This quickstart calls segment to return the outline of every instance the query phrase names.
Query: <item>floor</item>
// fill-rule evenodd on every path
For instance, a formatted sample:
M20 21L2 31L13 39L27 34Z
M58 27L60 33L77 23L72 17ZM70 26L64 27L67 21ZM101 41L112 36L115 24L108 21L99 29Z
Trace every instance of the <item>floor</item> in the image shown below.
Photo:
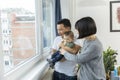
M52 73L53 73L53 69L49 69L48 72L46 74L43 78L42 80L52 80ZM79 76L78 76L78 80L79 80ZM79 72L78 72L79 73ZM78 74L79 75L79 74Z
M45 76L44 76L42 80L52 80L52 77L53 69L49 69Z

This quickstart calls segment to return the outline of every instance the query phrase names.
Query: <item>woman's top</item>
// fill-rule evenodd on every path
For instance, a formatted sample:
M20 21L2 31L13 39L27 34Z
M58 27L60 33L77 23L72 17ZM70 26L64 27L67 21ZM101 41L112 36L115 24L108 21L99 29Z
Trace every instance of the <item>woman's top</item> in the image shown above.
M98 39L97 37L95 40L84 40L83 46L81 50L81 52L76 55L71 54L67 52L64 53L65 58L68 60L78 62L76 63L80 64L80 70L79 77L80 75L80 80L106 80L105 70L104 68L103 57L102 52L103 54L103 48L101 43Z

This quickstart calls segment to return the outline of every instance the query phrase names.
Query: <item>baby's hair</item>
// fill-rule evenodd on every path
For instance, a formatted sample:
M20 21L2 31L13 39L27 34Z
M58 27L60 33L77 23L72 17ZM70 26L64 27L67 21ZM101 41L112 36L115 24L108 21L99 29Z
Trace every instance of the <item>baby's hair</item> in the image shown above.
M63 34L66 36L71 36L69 37L74 38L74 33L72 31L68 31Z

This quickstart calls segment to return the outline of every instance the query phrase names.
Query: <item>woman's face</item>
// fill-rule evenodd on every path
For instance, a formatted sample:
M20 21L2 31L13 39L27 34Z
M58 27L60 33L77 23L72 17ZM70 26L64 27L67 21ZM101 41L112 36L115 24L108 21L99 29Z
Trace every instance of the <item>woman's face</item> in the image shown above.
M75 31L74 35L76 39L77 38L79 37L79 33L77 29L75 29L74 33Z

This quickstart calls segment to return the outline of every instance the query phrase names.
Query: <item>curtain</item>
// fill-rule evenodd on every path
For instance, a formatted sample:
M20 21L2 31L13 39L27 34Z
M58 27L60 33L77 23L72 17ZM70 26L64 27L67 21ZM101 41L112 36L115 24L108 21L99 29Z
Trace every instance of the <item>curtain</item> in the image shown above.
M61 18L62 14L61 16L61 7L60 0L55 0L55 26L56 36L58 36L57 27L57 23Z

